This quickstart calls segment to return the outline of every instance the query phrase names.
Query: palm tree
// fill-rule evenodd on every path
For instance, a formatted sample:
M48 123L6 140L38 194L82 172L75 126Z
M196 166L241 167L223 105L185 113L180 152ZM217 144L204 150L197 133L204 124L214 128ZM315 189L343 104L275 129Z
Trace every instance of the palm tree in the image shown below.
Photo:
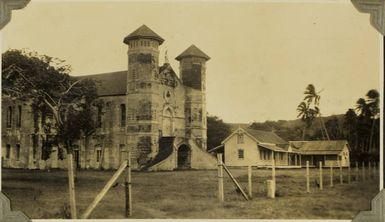
M377 90L372 89L371 91L370 89L366 95L367 99L367 105L371 115L370 118L372 118L372 122L370 134L369 143L369 151L371 151L372 147L375 124L379 114L379 94Z
M363 117L370 116L370 110L368 105L367 104L365 99L363 98L359 98L356 103L356 110L358 113L358 115Z
M302 139L305 140L306 130L307 128L311 126L317 114L318 110L318 108L314 109L310 108L309 104L303 101L298 105L297 110L299 113L297 117L298 118L300 117L303 122L305 123L304 128L302 134Z
M357 126L357 116L354 110L353 109L349 109L345 114L344 116L344 120L343 127L346 129L347 133L347 137L349 141L350 144L355 144L352 146L355 151L357 148L358 141Z
M364 152L369 150L370 144L370 129L371 116L372 116L370 107L367 102L364 98L359 98L356 103L356 110L358 114L358 133L360 136L360 145L361 145Z
M313 104L314 108L313 115L315 115L314 119L315 118L318 116L320 121L321 127L321 133L325 132L325 133L327 140L330 140L330 138L324 122L321 115L319 107L320 99L321 98L319 94L323 91L322 90L318 92L316 90L314 85L313 84L309 84L306 88L304 93L305 95L304 101L306 101L308 105Z
M302 140L305 140L306 130L309 124L308 125L309 120L308 118L309 114L308 111L308 107L307 103L303 102L302 102L298 105L297 110L299 113L297 117L298 118L300 117L303 122L305 123L302 133Z

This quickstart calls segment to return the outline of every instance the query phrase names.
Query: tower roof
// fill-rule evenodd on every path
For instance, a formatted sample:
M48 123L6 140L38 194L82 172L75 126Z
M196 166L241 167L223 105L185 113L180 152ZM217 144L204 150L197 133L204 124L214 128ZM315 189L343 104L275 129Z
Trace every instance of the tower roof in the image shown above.
M208 60L211 58L207 55L197 47L193 44L178 56L175 59L179 61L184 58L189 57L197 57L202 58L206 60Z
M125 37L123 42L127 45L130 40L138 39L139 38L143 38L155 40L159 42L159 44L162 44L164 41L164 39L157 34L145 25L142 25L137 29L127 36Z

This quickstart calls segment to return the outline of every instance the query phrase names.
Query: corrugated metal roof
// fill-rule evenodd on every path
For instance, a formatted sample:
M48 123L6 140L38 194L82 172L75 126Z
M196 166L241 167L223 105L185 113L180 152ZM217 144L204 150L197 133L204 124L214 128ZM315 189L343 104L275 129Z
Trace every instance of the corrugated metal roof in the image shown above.
M342 151L300 151L298 152L304 155L337 155Z
M261 147L271 150L275 151L276 152L286 152L288 151L284 149L275 145L269 144L263 144L259 143L258 146Z
M124 95L125 95L127 91L127 71L118 71L116 72L106 73L90 75L76 76L76 78L89 78L95 81L96 83L97 90L97 94L100 96Z
M197 57L202 58L206 60L208 60L211 58L207 55L197 47L194 45L192 45L188 48L178 56L175 59L179 61L184 58L187 57Z
M248 128L241 128L243 129L248 133L251 135L260 142L263 143L282 144L288 144L288 142L283 139L273 132L269 131L256 130Z
M348 145L348 142L345 140L332 140L330 141L324 140L320 141L291 141L289 142L291 147L294 148L298 149L301 153L306 154L339 154L343 149L345 145Z

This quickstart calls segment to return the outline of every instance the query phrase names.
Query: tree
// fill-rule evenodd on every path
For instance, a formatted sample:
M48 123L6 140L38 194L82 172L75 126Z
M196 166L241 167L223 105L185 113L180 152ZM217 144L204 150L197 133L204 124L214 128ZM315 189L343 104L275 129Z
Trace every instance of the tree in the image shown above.
M329 133L330 138L334 139L335 140L343 139L344 138L342 130L342 127L340 126L340 122L336 116L333 116L333 117L326 121L325 126L327 130L330 134Z
M349 109L345 114L344 116L343 127L346 131L347 134L346 137L349 142L351 148L352 146L353 150L357 150L358 140L358 134L357 129L358 119L357 115L353 109Z
M321 98L319 94L322 90L318 92L317 93L313 84L309 84L306 88L304 92L305 97L303 101L298 105L297 110L299 113L297 117L301 117L301 121L305 122L303 137L303 141L305 138L305 134L306 128L310 127L316 118L319 117L320 122L321 126L321 130L322 136L324 132L328 140L330 139L325 125L321 116L320 110L319 107L320 98Z
M95 83L89 79L76 79L68 74L71 70L70 66L64 64L65 61L45 55L40 55L35 52L30 52L23 50L9 50L2 54L2 81L3 83L2 94L20 100L30 101L35 112L41 112L44 116L51 115L54 121L50 122L49 128L47 134L54 135L57 144L67 152L67 159L71 216L76 219L76 205L75 200L73 162L73 143L80 138L82 134L89 134L93 132L92 103L97 97ZM44 122L44 127L48 127L48 123Z
M376 121L379 117L380 108L379 107L379 94L377 90L372 89L368 91L367 95L366 93L367 100L367 104L368 108L370 111L370 117L372 120L370 135L369 142L369 150L372 151L373 149L373 139L375 131Z
M303 122L305 123L304 126L302 133L302 140L305 140L306 133L306 129L310 127L312 124L314 119L313 118L309 109L309 105L307 103L303 102L302 102L298 105L297 110L299 113L297 117L300 117Z
M207 148L210 149L215 148L213 147L219 146L224 139L231 134L231 129L229 125L223 122L224 121L216 116L212 116L208 115L207 118Z
M321 130L322 136L324 132L325 134L327 139L330 140L329 135L324 122L319 108L320 98L320 93L323 91L316 92L314 85L310 84L306 87L305 93L304 91L305 96L304 100L310 105L312 103L314 108L312 108L316 111L315 115L319 117L318 119L319 119L321 127Z

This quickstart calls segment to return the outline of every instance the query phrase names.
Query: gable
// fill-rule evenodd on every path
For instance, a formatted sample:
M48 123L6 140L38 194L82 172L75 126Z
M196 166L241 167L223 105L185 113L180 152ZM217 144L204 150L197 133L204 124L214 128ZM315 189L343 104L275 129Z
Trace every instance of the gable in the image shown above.
M159 67L159 77L161 84L166 85L171 87L175 87L179 85L182 85L182 83L178 76L177 76L175 72L172 68L170 64L166 63L165 64Z

